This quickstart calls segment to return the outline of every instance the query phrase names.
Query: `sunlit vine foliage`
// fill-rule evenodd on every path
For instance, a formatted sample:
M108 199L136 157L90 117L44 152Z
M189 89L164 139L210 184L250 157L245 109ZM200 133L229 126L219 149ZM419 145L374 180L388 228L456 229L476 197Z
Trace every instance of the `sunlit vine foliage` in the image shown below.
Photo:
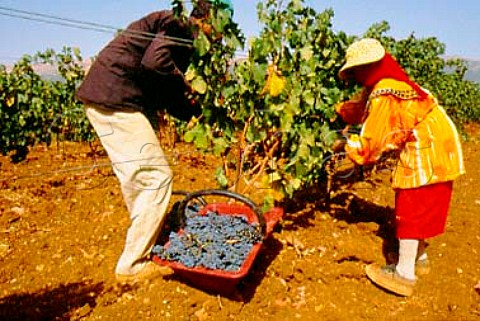
M0 152L5 155L9 154L14 162L22 161L26 156L30 147L42 141L48 145L54 140L85 141L92 140L94 136L83 110L82 105L75 100L74 96L76 88L84 76L84 67L81 63L82 59L79 50L65 47L62 52L56 53L50 49L32 56L25 55L9 70L4 66L0 66ZM58 74L58 79L47 79L40 76L35 70L34 65L50 65L55 66Z
M334 104L345 99L359 89L339 81L337 74L344 61L345 49L359 36L351 36L332 29L333 9L318 12L307 6L303 0L278 1L266 0L258 2L257 10L261 28L257 36L247 39L226 10L213 10L210 22L220 38L207 36L201 32L194 42L195 54L185 75L195 91L192 96L203 108L202 116L187 123L174 121L184 140L207 152L212 152L223 159L223 166L217 169L216 176L219 185L248 195L262 188L267 194L266 203L271 205L275 201L325 179L325 161L331 156L331 145L344 125L335 115ZM78 50L66 48L59 54L51 50L32 56L25 56L10 69L0 65L0 152L11 155L15 162L25 158L29 148L39 141L49 144L52 140L92 140L94 136L80 103L74 100L74 93L84 76L83 60ZM414 34L400 41L388 36L389 26L386 21L372 25L363 36L378 38L406 70L412 78L436 95L459 126L464 122L480 120L480 95L479 84L464 80L466 62L456 59L446 61L443 57L446 46L433 37L417 39ZM34 64L51 64L56 66L61 80L44 80L33 69ZM187 1L172 0L172 6L177 16L187 19Z

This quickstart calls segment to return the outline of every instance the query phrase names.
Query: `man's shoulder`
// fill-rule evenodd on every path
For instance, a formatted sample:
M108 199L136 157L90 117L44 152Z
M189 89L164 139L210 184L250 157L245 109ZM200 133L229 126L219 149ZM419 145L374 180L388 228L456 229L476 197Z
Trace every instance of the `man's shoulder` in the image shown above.
M146 15L144 18L148 18L150 17L155 18L159 17L174 16L174 14L173 10L168 10L168 9L166 10L161 10L152 12Z
M162 10L160 11L156 11L149 14L141 19L158 31L162 30L167 33L172 32L178 32L178 30L187 30L187 23L176 15L173 10Z
M138 22L143 21L144 21L150 24L155 23L159 23L157 22L163 23L170 20L175 19L174 14L172 10L163 10L159 11L155 11L148 14L137 20Z

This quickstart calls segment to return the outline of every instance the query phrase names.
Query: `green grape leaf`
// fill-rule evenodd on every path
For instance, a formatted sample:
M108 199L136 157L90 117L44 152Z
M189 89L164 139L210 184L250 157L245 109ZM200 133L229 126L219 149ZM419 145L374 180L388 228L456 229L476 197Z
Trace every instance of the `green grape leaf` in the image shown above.
M207 90L207 84L204 79L200 76L196 76L193 80L191 84L192 89L197 92L201 94L205 94Z

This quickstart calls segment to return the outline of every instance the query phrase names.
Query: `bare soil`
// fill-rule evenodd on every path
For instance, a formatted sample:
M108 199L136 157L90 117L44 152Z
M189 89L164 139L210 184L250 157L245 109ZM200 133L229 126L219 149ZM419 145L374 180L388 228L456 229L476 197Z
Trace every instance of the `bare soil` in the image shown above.
M392 225L393 196L387 171L379 171L363 181L336 175L333 198L329 202L322 186L298 193L295 198L281 204L286 214L266 242L250 272L230 295L221 295L196 288L175 275L144 283L121 285L115 281L114 268L122 249L129 220L117 181L105 156L92 156L88 145L67 143L56 146L35 148L24 163L12 164L7 157L0 158L0 320L263 320L480 320L480 314L480 278L480 168L480 126L467 126L470 139L464 143L464 157L468 173L455 182L453 199L446 233L429 241L428 251L432 265L431 273L419 278L413 297L404 298L386 292L372 284L365 276L364 266L373 262L383 263L394 260L396 248ZM174 189L192 191L217 187L214 176L219 160L210 155L201 155L189 145L177 144L172 150L167 148L175 175ZM261 193L250 196L260 202Z

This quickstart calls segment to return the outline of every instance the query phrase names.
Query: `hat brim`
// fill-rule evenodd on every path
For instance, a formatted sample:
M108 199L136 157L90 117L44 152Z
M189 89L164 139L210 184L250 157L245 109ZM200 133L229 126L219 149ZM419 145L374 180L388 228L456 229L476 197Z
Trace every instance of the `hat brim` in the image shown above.
M367 65L376 61L371 61L373 62L369 62L361 64L346 64L339 70L338 75L341 80L346 80L350 78L349 75L349 71L353 68L364 65Z
M385 55L385 50L382 48L377 48L377 50L374 50L368 58L364 57L362 57L359 59L353 59L347 60L347 61L341 68L338 73L339 78L343 80L347 79L348 78L347 73L349 70L355 67L366 65L376 62L380 61Z

